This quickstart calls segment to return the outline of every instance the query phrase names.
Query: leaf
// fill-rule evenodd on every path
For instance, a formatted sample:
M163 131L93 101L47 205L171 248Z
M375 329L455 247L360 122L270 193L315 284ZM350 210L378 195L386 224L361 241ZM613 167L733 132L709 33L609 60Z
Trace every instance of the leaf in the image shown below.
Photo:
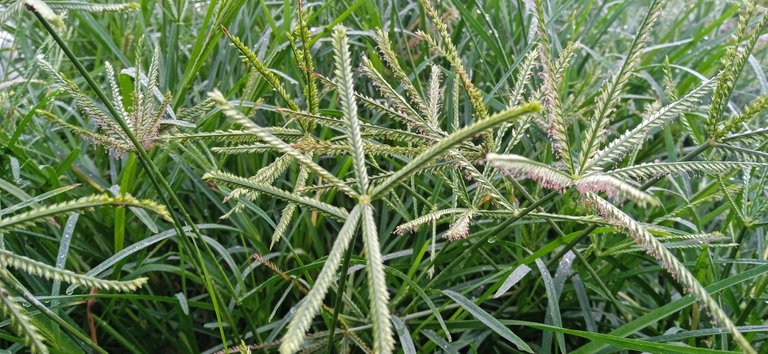
M404 273L394 268L390 267L385 267L385 271L398 277L401 279L421 297L430 309L437 320L440 326L446 334L448 341L452 341L452 337L448 329L440 312L429 297L420 286Z
M484 324L489 328L516 346L519 350L524 351L529 353L533 353L532 349L518 336L490 314L465 297L458 293L451 290L443 290L442 292L453 300L473 316Z
M66 186L54 189L33 197L31 196L25 196L24 200L18 203L9 206L4 209L0 209L0 216L6 215L16 211L30 206L35 207L39 206L38 203L55 196L66 192L80 186L80 184L72 184Z
M623 338L611 335L568 329L560 327L536 323L520 321L514 321L518 324L538 329L551 331L563 334L569 334L588 339L598 343L610 344L619 348L624 349L642 352L657 353L693 354L704 353L710 353L714 354L719 353L739 353L737 352L716 350L705 348L696 348L670 344L653 343L641 340Z
M678 313L683 309L697 302L696 298L689 295L675 300L669 303L659 307L611 331L608 335L616 337L624 337L636 333L646 327L657 323L661 320L667 317ZM705 288L707 292L713 295L747 281L763 275L768 271L768 264L764 264L750 269L718 282L710 285ZM587 344L570 353L574 354L580 354L595 353L606 347L609 344L592 339L592 343Z
M400 339L401 347L405 354L416 354L417 352L415 348L413 340L409 331L403 320L396 316L391 317L395 329Z
M501 297L503 295L513 286L529 273L532 269L525 264L521 264L514 269L509 275L493 296L495 298Z
M167 239L177 236L176 229L170 229L144 239L138 242L124 248L88 271L85 275L94 277L107 271L108 269L138 252ZM200 224L196 225L199 230L212 229L236 231L237 229L217 224ZM66 294L71 295L79 285L72 285L66 289ZM194 236L190 226L185 226L183 231Z
M540 258L535 261L541 275L544 285L547 297L547 308L545 316L550 323L555 327L562 327L562 321L559 303L559 295L554 282L545 264ZM545 332L542 341L543 352L548 352L551 344L551 333ZM560 350L560 352L565 352L565 343L563 335L561 333L557 333L556 335Z

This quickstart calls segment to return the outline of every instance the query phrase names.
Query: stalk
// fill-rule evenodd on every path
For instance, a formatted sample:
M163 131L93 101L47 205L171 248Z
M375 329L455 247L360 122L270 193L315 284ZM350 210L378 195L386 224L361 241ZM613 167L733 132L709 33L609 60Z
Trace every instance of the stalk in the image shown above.
M344 258L340 274L340 278L338 286L337 297L332 317L332 322L329 331L328 339L329 338L326 354L333 354L334 343L333 339L335 334L335 330L339 320L339 315L342 310L344 304L343 299L345 285L348 274L347 274L350 264L353 251L355 244L355 238L353 238L350 243L346 252L345 258Z
M32 6L28 4L25 8L33 13L83 77L102 102L133 145L138 155L141 165L148 173L151 182L162 201L171 211L177 209L198 239L203 240L201 233L185 208L159 170L122 117L78 59L47 20ZM182 243L191 242L200 267L203 271L206 287L211 296L220 333L224 347L228 347L223 327L222 318L215 289L212 282L211 277L206 267L199 247L194 239L188 237L184 231L181 221L175 213L171 212L172 221ZM215 261L215 256L208 245L203 241L204 246L209 256ZM221 274L225 274L218 263L214 261ZM167 192L167 196L162 193Z
M727 258L730 259L734 259L737 255L741 245L741 243L746 233L748 226L744 225L734 240L734 243L736 243L735 247L731 248L729 254ZM726 277L730 272L733 266L733 262L727 262L725 265L720 277L722 279Z

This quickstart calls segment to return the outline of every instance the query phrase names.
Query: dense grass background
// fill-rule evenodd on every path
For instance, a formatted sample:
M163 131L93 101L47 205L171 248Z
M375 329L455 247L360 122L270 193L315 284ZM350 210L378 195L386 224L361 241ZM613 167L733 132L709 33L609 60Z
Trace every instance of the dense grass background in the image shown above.
M309 210L299 209L285 239L270 249L270 237L285 203L265 196L245 204L245 210L220 220L236 203L223 201L224 190L200 179L206 171L218 169L249 177L275 159L276 154L221 155L210 152L215 142L165 144L148 152L201 229L216 258L204 257L217 291L221 329L200 268L173 237L172 224L127 208L107 208L61 217L49 223L4 235L4 248L50 264L65 255L67 268L83 273L116 256L98 275L112 279L150 277L149 284L135 293L125 294L53 287L45 279L14 272L23 284L58 315L110 352L211 353L222 349L224 332L228 345L255 344L254 349L275 348L302 293L283 279L277 269L311 284L342 225ZM439 178L415 177L397 189L387 203L375 202L380 240L386 263L392 313L404 322L408 331L396 326L398 348L410 341L418 352L514 352L518 349L499 334L499 324L512 330L537 351L609 352L640 343L670 343L732 351L734 344L695 301L680 297L684 290L650 257L638 252L622 254L605 252L627 238L609 227L601 227L577 245L589 263L562 262L563 246L589 226L579 222L557 222L567 241L563 241L545 218L527 218L497 234L488 234L503 220L477 219L467 240L451 243L438 238L438 253L430 260L431 227L397 237L393 232L398 225L453 203L454 191ZM240 38L277 75L302 108L304 73L294 60L286 35L297 25L296 1L228 0L210 1L138 1L138 10L124 13L67 12L60 34L98 82L106 88L105 61L119 70L135 66L138 39L144 35L145 47L138 60L148 67L154 47L160 49L160 90L172 94L171 106L178 112L203 100L216 88L262 126L281 126L286 120L274 108L284 106L270 86L243 63L219 26ZM160 199L134 155L119 157L33 114L36 108L48 109L74 125L95 129L93 123L76 108L70 95L39 67L35 59L40 54L93 97L89 87L32 14L22 10L5 17L0 45L0 209L57 190L43 205L97 193L126 192L144 199ZM764 169L754 169L749 178L738 170L719 178L697 175L665 178L650 190L664 202L659 207L641 208L629 203L624 210L643 222L693 233L720 232L739 241L739 248L693 247L675 253L718 300L756 348L766 353L766 295L758 285L765 280L766 258ZM668 3L622 99L609 130L615 134L636 125L650 104L672 100L664 88L664 60L668 58L676 95L682 95L718 73L739 13L740 1L699 1ZM336 23L347 26L355 68L364 54L381 67L372 35L376 27L388 31L404 68L419 89L425 92L431 63L439 64L445 73L445 125L455 112L463 125L473 121L469 100L462 95L458 112L449 105L454 77L451 67L414 34L417 30L432 31L421 4L407 1L339 0L303 3L312 36L316 72L333 77L333 55L329 34ZM564 1L545 1L553 52L558 53L572 40L580 43L572 65L562 75L566 119L581 122L589 117L600 86L628 48L651 1ZM493 113L506 107L517 69L537 37L524 1L443 1L437 5L469 74ZM677 120L663 128L632 156L635 162L676 161L702 142L704 108L683 117L693 127L694 137ZM370 344L367 289L361 240L355 244L342 314L361 339ZM740 77L730 101L738 111L758 97L767 95L768 40L762 35ZM555 160L547 137L541 129L531 128L513 152L548 164ZM539 258L551 276L537 267L500 298L490 297L518 265ZM233 123L213 109L178 130L188 132L232 128ZM572 191L541 206L546 212L582 216L585 211ZM319 158L319 163L341 178L352 177L349 156ZM65 331L48 339L52 351L66 353L86 351ZM0 343L12 352L24 351L7 321L0 323ZM615 336L608 338L567 332L562 343L552 338L554 331L531 322ZM323 90L321 114L341 116L335 91ZM323 335L333 321L327 312L313 329L318 350L325 351ZM489 317L465 311L448 290L474 301ZM500 183L510 200L525 207L531 204L513 185ZM294 165L274 185L290 191L299 171ZM354 204L337 192L323 195L321 200L348 209ZM360 119L389 128L397 124L363 109ZM452 337L450 342L423 297L429 298L439 310ZM39 313L33 318L41 328L58 334L59 325ZM549 192L524 179L520 182L535 201ZM364 95L379 97L371 83L361 78L354 87ZM763 112L741 129L763 128L767 121ZM402 166L404 157L377 159L384 166ZM62 256L59 243L72 235L71 246ZM122 74L119 85L130 90L133 80ZM325 303L333 308L338 294L332 290ZM330 130L318 129L317 137L335 137ZM273 265L267 268L252 255L268 259ZM569 132L579 137L579 123ZM448 227L438 224L438 235Z

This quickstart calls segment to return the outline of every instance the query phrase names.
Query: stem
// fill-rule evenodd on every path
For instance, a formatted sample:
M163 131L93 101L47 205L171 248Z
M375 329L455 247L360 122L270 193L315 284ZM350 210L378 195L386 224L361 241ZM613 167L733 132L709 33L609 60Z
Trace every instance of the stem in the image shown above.
M180 213L193 232L202 242L208 254L215 260L215 256L204 240L198 228L170 186L122 117L78 59L46 19L32 5L27 5L27 9L35 15L47 31L91 87L110 113L135 148L143 168L147 171L152 184L162 201L171 211L175 209ZM202 269L207 289L211 296L223 345L227 348L227 343L215 288L213 286L212 279L207 269L200 250L195 240L186 236L181 221L175 213L171 212L173 223L178 235L182 242L191 242L196 253L197 261ZM218 267L221 274L225 274L217 262L212 262ZM168 193L167 197L163 192Z
M730 249L729 256L728 254L728 259L733 259L737 256L742 240L745 236L747 227L745 226L739 232L734 240L736 246ZM725 265L720 278L722 279L726 277L730 272L733 266L733 262L729 262L725 264Z
M337 297L332 317L332 322L329 331L329 339L326 353L329 354L333 353L334 344L333 337L339 319L339 315L343 307L343 298L345 285L348 274L347 274L350 264L353 251L355 244L355 238L352 238L351 242L347 249L340 274L340 278L338 286Z
M767 286L768 288L768 276L764 275L753 288L751 291L750 298L741 314L738 318L736 323L741 323L747 320L752 311L757 304L757 299L764 291Z

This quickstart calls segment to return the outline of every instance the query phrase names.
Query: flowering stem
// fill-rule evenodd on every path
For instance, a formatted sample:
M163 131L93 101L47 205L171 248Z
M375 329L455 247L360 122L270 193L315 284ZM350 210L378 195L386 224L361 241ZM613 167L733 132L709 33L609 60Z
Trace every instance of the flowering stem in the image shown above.
M727 259L735 259L741 245L741 242L745 235L748 228L747 226L744 226L736 236L733 242L737 245L731 248ZM728 262L724 264L724 268L721 274L721 279L726 277L730 272L733 266L734 262Z
M32 5L27 5L27 9L35 15L64 53L93 90L133 145L139 157L139 161L147 172L151 182L160 197L169 210L178 210L197 238L201 240L209 255L214 259L216 259L209 247L203 240L202 235L183 205L139 141L125 121L79 60L70 49L47 20ZM224 348L228 346L223 328L223 324L215 289L203 259L202 254L195 240L187 237L182 224L177 215L171 211L172 221L179 237L182 242L191 242L196 253L197 261L203 273L207 289L211 296ZM221 267L217 262L213 262L216 266ZM221 274L225 274L220 268Z
M338 321L338 317L343 307L343 297L346 280L348 276L347 272L349 268L353 251L355 244L355 238L353 237L346 251L345 258L344 258L340 274L340 278L338 286L336 302L334 308L331 325L329 329L328 339L329 338L326 354L333 354L334 343L333 340Z

